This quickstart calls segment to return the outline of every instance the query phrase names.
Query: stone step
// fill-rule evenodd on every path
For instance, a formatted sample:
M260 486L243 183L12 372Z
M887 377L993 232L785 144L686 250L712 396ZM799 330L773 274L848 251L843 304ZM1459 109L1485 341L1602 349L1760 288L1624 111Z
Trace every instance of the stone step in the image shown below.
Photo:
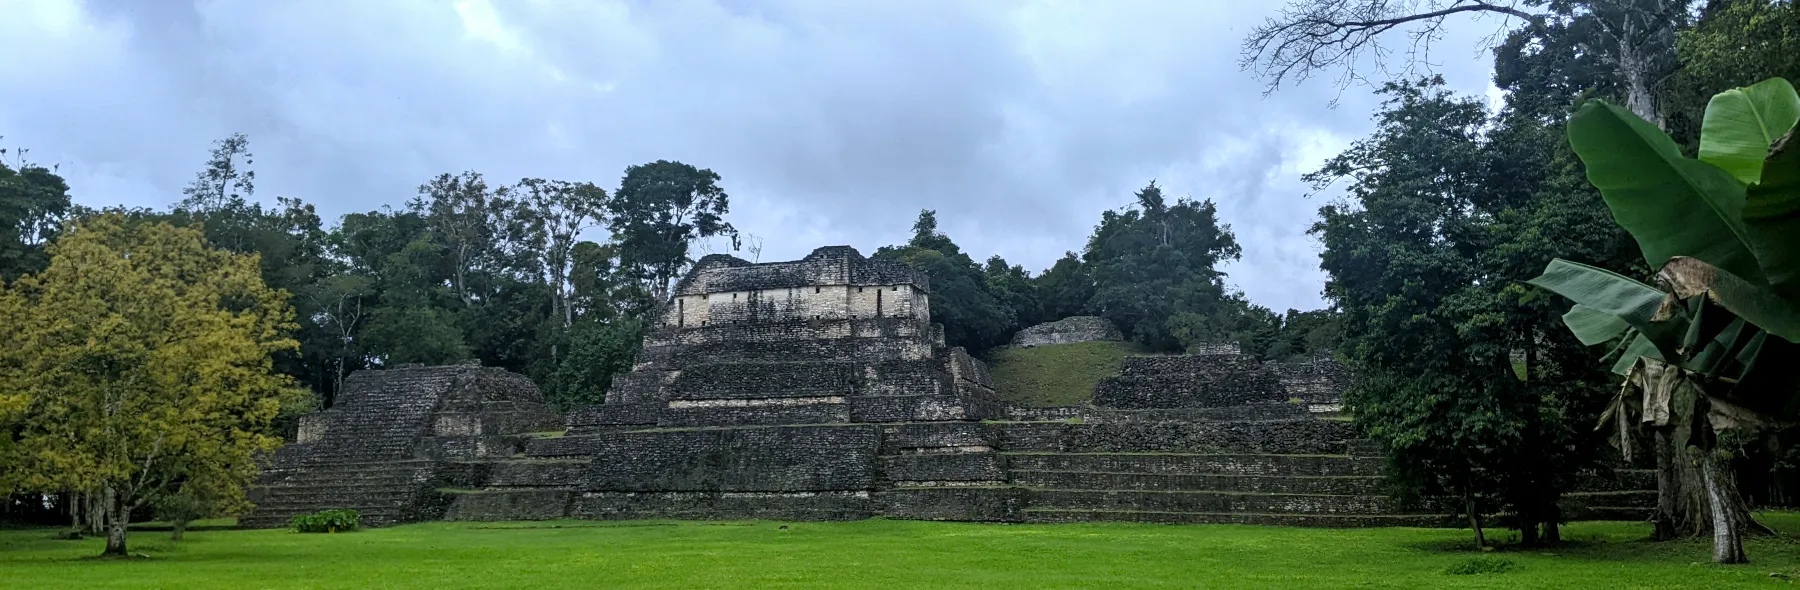
M595 492L577 494L571 500L569 517L599 520L663 519L728 520L758 519L777 520L857 520L875 516L875 505L869 491L829 491L819 492Z
M1286 420L1187 422L1043 423L990 423L990 439L999 450L1013 452L1141 452L1208 453L1319 454L1345 454L1348 441L1361 438L1350 423L1314 419L1310 417Z
M1175 453L1002 453L1010 470L1035 471L1066 471L1139 474L1195 475L1305 476L1381 475L1383 460L1376 458L1354 458L1344 455L1195 454Z
M1655 507L1633 507L1599 506L1576 507L1564 506L1563 511L1564 519L1571 520L1632 521L1641 522L1650 520L1655 512Z
M912 482L1002 482L1006 476L998 455L991 452L944 452L940 453L918 453L879 457L878 462L883 482L889 485Z
M852 407L841 396L827 399L811 399L797 398L777 400L687 400L676 402L658 414L658 426L669 427L773 425L844 423L851 422ZM676 404L709 404L705 405L680 405Z
M945 448L991 448L988 425L972 422L921 422L882 425L881 453L885 455L897 455L915 452L931 452Z
M1306 405L1280 401L1276 402L1263 402L1214 407L1128 410L1122 409L1097 409L1087 412L1087 423L1111 423L1176 422L1263 421L1290 420L1311 417Z
M331 483L297 484L282 483L269 485L264 488L267 497L280 497L322 492L333 492L350 495L393 493L408 493L421 488L423 482L407 481L384 483Z
M567 517L571 500L575 494L572 488L565 487L525 489L513 488L494 488L451 494L451 505L445 516L445 520L484 521L547 520Z
M1566 506L1577 506L1591 508L1632 508L1655 507L1657 499L1657 490L1630 490L1628 491L1584 492L1567 493L1562 496L1562 504Z
M1385 496L1357 495L1295 494L1190 491L1073 490L1033 490L1029 495L1029 506L1036 508L1049 508L1106 511L1137 511L1168 512L1304 514L1389 514L1397 511L1398 503Z
M590 462L586 460L562 460L550 461L525 460L517 461L496 462L489 466L485 483L489 487L551 487L576 485L590 466Z
M942 395L901 395L855 396L848 398L851 420L864 423L899 423L904 422L981 420L1001 415L1004 409L997 403L989 400L946 394Z
M1617 469L1609 473L1590 473L1579 476L1572 486L1573 491L1581 492L1628 491L1655 490L1657 486L1653 469Z
M1059 523L1082 522L1134 522L1168 524L1244 524L1251 525L1339 528L1361 527L1453 527L1457 524L1445 516L1428 514L1353 514L1349 515L1233 512L1183 512L1177 511L1083 510L1048 509L1034 507L1022 511L1027 522Z
M1162 474L1012 470L1011 483L1029 487L1051 489L1088 489L1170 491L1216 491L1227 492L1378 495L1386 492L1384 479L1379 476L1261 476L1194 474Z

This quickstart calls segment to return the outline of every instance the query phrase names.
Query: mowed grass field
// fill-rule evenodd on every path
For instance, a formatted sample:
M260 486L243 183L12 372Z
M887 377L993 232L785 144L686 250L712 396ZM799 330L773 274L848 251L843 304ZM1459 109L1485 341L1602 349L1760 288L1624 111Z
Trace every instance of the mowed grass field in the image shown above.
M128 561L93 560L101 547L99 540L58 541L51 530L0 530L0 588L425 588L886 588L1558 588L1790 588L1800 576L1800 515L1780 513L1761 517L1783 534L1750 542L1751 565L1713 566L1704 542L1648 543L1646 526L1632 523L1575 523L1563 529L1570 542L1557 549L1470 551L1467 531L1418 529L1336 530L1222 525L1174 526L1127 524L1011 525L874 520L833 523L580 522L504 523L432 523L338 534L300 534L279 530L192 531L186 541L171 544L164 532L134 532L131 542L146 558ZM1456 574L1474 561L1511 564L1499 573Z

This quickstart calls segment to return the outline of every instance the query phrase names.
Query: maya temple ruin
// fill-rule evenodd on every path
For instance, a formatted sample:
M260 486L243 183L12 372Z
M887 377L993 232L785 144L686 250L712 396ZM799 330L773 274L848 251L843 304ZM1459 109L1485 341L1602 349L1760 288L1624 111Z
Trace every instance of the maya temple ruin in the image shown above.
M905 264L867 259L849 246L819 248L800 261L754 264L728 255L707 255L679 282L630 373L616 377L604 403L558 415L547 408L532 382L520 375L478 366L399 367L354 373L333 408L306 417L294 442L277 452L252 496L257 509L241 521L248 526L282 526L295 514L352 507L374 525L430 520L637 519L641 518L831 520L875 517L1002 522L1138 521L1172 523L1248 523L1316 526L1449 525L1441 510L1406 506L1385 493L1381 456L1338 412L1338 393L1349 376L1329 360L1268 365L1227 346L1186 355L1127 357L1120 372L1096 386L1091 403L1068 407L1017 407L998 399L985 362L944 343L942 328L931 323L928 280ZM1565 500L1569 519L1643 519L1654 502L1654 483L1645 471L1621 470L1614 476L1593 478ZM1081 330L1052 327L1021 333L1021 345L1046 346L1082 340Z

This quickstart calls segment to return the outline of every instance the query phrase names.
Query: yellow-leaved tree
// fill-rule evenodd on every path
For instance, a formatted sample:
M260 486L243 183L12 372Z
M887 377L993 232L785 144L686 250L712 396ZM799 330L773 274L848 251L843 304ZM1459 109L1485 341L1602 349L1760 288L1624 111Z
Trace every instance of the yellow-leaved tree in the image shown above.
M0 466L0 491L71 491L95 497L107 531L105 555L126 556L126 527L133 511L179 494L207 497L219 511L245 507L245 489L257 472L255 457L279 446L268 426L293 388L290 378L272 371L272 354L297 347L287 294L263 284L257 257L208 248L199 229L134 221L116 213L86 218L50 246L51 263L42 273L22 277L0 292L0 322L7 326L0 344L0 434Z

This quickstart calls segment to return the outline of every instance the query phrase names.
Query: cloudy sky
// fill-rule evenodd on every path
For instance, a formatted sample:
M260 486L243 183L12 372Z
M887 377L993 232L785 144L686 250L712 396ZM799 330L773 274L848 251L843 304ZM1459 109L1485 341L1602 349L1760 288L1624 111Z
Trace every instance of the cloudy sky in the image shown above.
M293 195L317 204L326 218L403 203L432 174L473 169L503 183L530 176L615 184L627 165L668 158L714 169L732 198L731 222L764 242L763 261L797 258L819 245L850 244L866 252L904 240L919 209L936 209L944 231L973 254L997 253L1036 272L1082 243L1103 210L1121 208L1152 177L1172 195L1213 199L1245 247L1228 280L1274 310L1321 307L1318 244L1304 233L1325 196L1308 197L1297 177L1368 132L1375 101L1364 87L1341 92L1324 79L1263 97L1261 84L1236 66L1240 39L1275 8L1275 1L991 0L884 2L857 0L299 0L0 0L0 133L8 147L28 147L33 162L58 164L82 204L163 207L177 199L215 139L240 131L252 139L259 199ZM1455 24L1433 58L1456 90L1488 94L1489 63L1477 44L1497 23Z

